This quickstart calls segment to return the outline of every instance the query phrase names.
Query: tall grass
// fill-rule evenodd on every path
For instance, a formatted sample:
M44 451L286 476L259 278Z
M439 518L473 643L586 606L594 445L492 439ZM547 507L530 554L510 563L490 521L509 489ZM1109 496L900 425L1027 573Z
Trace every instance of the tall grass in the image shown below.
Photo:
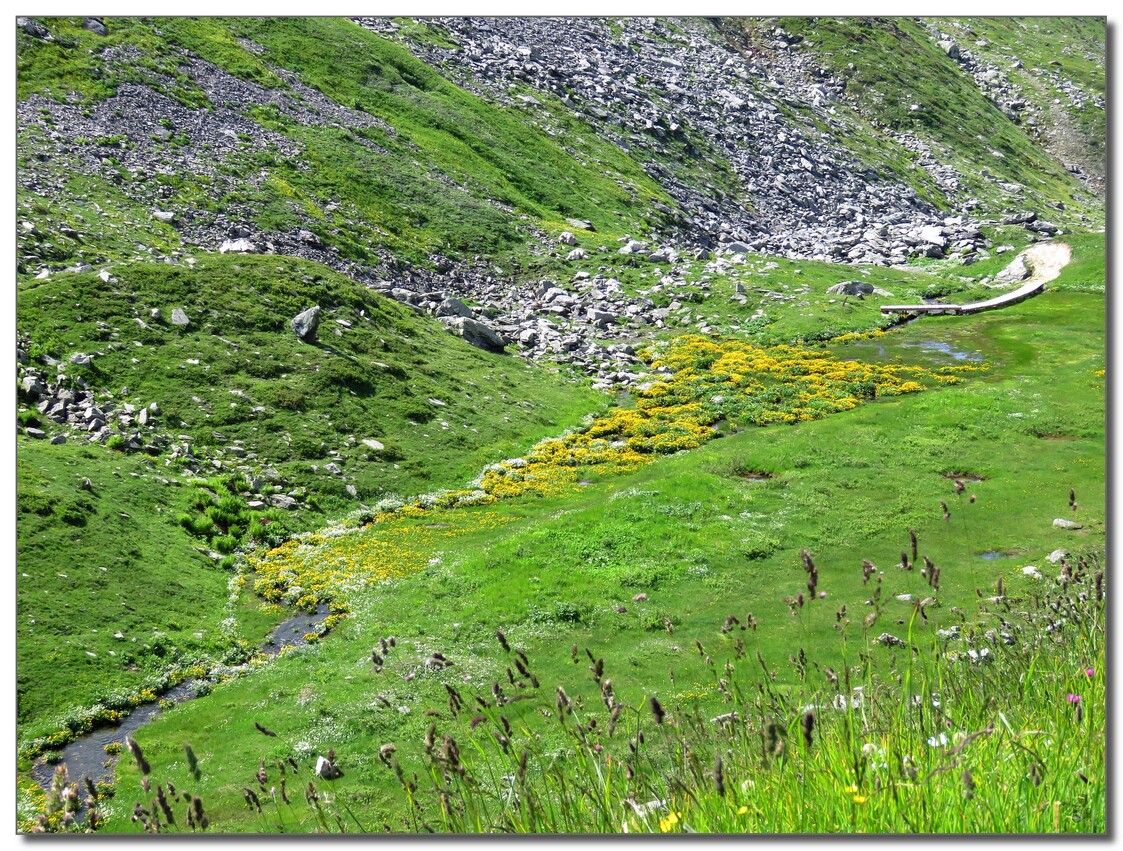
M432 708L420 756L402 765L394 742L383 743L377 757L397 781L409 813L399 825L381 824L336 785L336 767L345 774L349 755L332 753L316 767L292 759L246 772L246 805L257 811L258 831L297 831L587 834L592 833L1101 833L1105 831L1105 613L1103 569L1095 553L1059 563L1057 577L1047 577L1020 597L979 588L976 611L954 611L959 622L932 633L919 628L930 602L918 603L897 636L879 627L876 605L868 615L811 596L794 610L803 619L833 619L845 663L835 670L794 648L790 660L798 684L783 687L758 650L768 639L757 635L752 617L729 616L714 639L692 642L710 674L709 688L722 696L724 712L705 711L690 693L622 702L615 695L628 674L588 649L570 648L574 675L562 684L538 681L534 663L499 631L495 652L507 681L481 685L476 692L447 685L448 705ZM160 808L146 776L148 829L177 829L159 818Z

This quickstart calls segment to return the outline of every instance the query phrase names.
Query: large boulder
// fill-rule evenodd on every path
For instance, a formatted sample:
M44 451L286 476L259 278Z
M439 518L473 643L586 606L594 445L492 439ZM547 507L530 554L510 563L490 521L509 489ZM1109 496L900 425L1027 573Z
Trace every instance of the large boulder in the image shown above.
M446 298L437 306L436 313L437 317L456 316L470 318L474 316L473 310L457 298Z
M172 312L171 323L176 326L185 328L190 325L190 320L186 313L180 308L174 308Z
M587 319L594 325L602 329L607 328L617 323L618 317L611 312L589 307L587 311Z
M874 294L885 297L889 297L893 294L864 281L849 281L845 282L841 282L830 287L826 291L827 294L863 297L867 295Z
M51 35L48 29L41 23L33 18L19 17L17 20L17 24L27 35L44 40L50 39Z
M925 226L919 230L918 236L921 241L938 247L942 249L947 245L947 241L940 227L934 226Z
M468 317L454 316L452 317L440 317L439 320L452 332L458 335L471 345L484 350L497 353L503 353L506 343L492 328L480 321Z
M1018 255L1012 262L996 275L995 279L995 283L1007 285L1018 283L1026 279L1030 274L1030 270L1025 262L1024 255Z
M98 36L105 37L108 35L108 29L102 20L90 17L85 19L83 23L83 28Z
M293 317L290 323L292 329L301 340L307 343L315 343L319 324L319 319L321 308L317 305L306 310Z

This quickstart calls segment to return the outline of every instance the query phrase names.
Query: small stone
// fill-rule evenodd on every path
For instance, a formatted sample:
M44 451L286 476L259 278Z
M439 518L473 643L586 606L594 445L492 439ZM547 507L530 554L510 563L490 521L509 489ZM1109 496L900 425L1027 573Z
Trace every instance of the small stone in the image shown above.
M184 311L180 308L176 308L172 310L171 323L179 327L185 328L190 325L191 321Z
M1064 518L1056 518L1053 522L1054 527L1063 529L1076 530L1083 528L1081 524L1075 522Z
M300 339L308 343L315 343L321 308L317 305L302 312L293 318L290 323L293 330Z

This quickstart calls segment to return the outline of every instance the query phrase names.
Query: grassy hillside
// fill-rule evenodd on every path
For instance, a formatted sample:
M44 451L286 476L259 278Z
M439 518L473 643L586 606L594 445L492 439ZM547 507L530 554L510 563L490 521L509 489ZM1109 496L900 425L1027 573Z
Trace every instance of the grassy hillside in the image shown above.
M114 216L138 225L151 215L127 213L140 201L177 213L182 220L203 224L224 213L243 215L267 233L309 228L347 260L375 262L388 253L408 263L430 266L433 253L457 257L486 254L507 265L523 262L534 233L563 231L568 217L584 218L606 234L645 233L661 221L672 200L634 161L569 118L569 133L549 134L527 122L517 111L503 110L447 82L403 48L345 20L317 18L159 19L109 18L109 37L96 37L72 19L44 19L59 37L47 43L19 33L19 96L46 95L62 101L72 97L93 109L126 83L141 82L169 96L189 111L168 109L163 126L173 132L161 141L150 127L120 126L104 152L112 179L92 187L111 220L82 216L81 185L70 186L61 207L40 204L32 192L23 194L23 212L38 229L21 239L44 259L117 259L134 248L109 237ZM245 138L232 152L218 154L215 175L193 176L184 156L208 154L208 140L193 138L199 113L228 107L299 145L300 157L287 156L274 145ZM195 55L262 89L257 103L212 102L204 86L177 64ZM295 81L314 88L347 118L343 121L293 108L307 103ZM155 182L143 180L122 164L143 153L162 162ZM94 178L73 175L71 154L35 166L67 183ZM22 127L20 150L29 156L42 132L38 126ZM175 246L175 228L140 224ZM81 138L77 147L106 145L105 138Z
M125 455L119 436L103 446L54 424L31 406L21 406L21 425L70 436L62 447L20 437L18 489L19 510L20 722L31 730L53 730L53 719L73 706L90 704L107 692L137 685L178 659L220 658L245 627L259 639L267 619L221 631L216 627L226 616L248 614L225 605L230 574L207 557L311 527L384 498L462 486L487 463L564 429L604 403L603 397L508 356L486 354L449 335L440 325L315 264L278 258L206 256L191 268L146 263L115 267L111 284L92 273L62 274L20 286L16 327L30 338L32 356L61 359L67 384L84 379L102 408L157 404L159 412L141 432L168 439L159 456ZM318 345L302 343L288 326L288 318L314 303L324 308ZM168 321L177 307L192 319L184 330ZM291 496L296 506L291 512L271 505L274 496ZM95 356L88 367L68 363L76 351ZM159 651L149 650L154 629L161 634ZM169 452L190 443L193 457Z

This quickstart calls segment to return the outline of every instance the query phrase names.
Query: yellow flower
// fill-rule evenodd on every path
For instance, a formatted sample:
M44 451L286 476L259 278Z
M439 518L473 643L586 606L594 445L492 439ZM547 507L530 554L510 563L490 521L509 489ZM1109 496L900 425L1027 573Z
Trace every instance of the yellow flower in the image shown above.
M659 826L661 831L665 833L671 831L675 825L679 824L679 817L677 813L672 812L665 818L660 820Z
M854 795L852 800L856 803L861 804L867 802L868 799L867 796L861 795Z
M849 794L857 794L859 790L856 784L852 784L846 787L845 787L844 791Z
M747 805L743 805L737 811L738 815L745 815L748 811Z

